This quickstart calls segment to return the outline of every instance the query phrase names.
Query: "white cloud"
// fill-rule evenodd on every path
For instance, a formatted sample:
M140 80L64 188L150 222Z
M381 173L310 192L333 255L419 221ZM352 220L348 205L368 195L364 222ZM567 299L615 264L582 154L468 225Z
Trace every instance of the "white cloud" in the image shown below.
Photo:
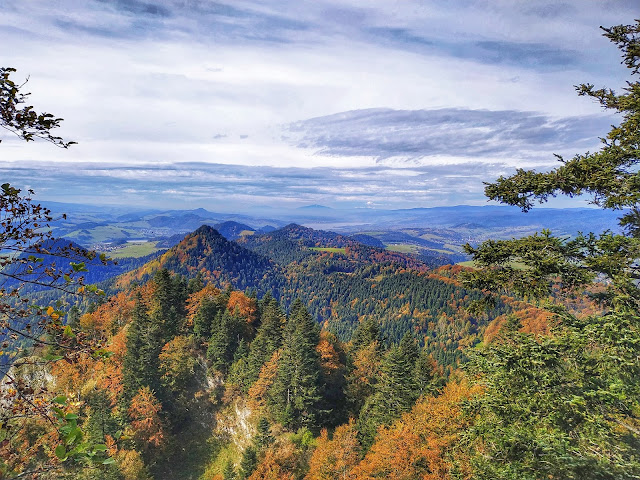
M571 85L586 81L619 87L625 75L612 46L601 37L596 25L632 22L632 7L618 2L583 1L557 2L462 1L444 2L333 1L297 2L290 0L215 2L203 0L146 2L135 0L110 2L62 0L55 3L26 0L9 5L0 20L4 65L18 67L18 76L32 76L26 87L36 107L66 118L59 134L80 143L67 151L42 143L25 145L2 136L3 163L14 167L46 163L57 168L69 168L70 163L82 164L87 177L101 177L100 165L143 166L192 162L253 166L257 177L269 171L267 167L326 168L340 178L359 175L358 169L385 167L385 178L423 178L407 167L467 164L471 152L446 154L446 147L431 156L385 155L371 149L392 143L394 131L350 132L351 151L336 152L316 138L314 148L298 148L294 138L281 130L287 125L338 113L373 108L414 111L446 108L539 113L551 124L559 119L601 114L599 106L576 96ZM525 144L494 135L495 125L477 125L475 135L484 138L484 150L473 159L489 165L549 165L551 153L566 145L559 136L556 144L533 139ZM150 186L159 179L147 170L132 169L120 175L143 175ZM393 203L395 182L376 192ZM433 136L423 128L404 131L409 135L420 135L418 143ZM456 135L439 135L454 151ZM587 140L605 132L585 129ZM397 201L408 198L398 189ZM584 145L573 138L571 148ZM19 182L19 168L12 170Z

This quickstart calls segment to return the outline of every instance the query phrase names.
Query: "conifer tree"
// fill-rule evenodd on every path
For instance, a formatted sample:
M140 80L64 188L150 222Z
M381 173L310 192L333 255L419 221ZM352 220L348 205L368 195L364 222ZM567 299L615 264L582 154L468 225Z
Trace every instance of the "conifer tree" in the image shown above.
M223 480L236 480L237 478L235 468L233 463L230 459L225 465L223 472Z
M419 352L417 360L415 364L414 377L416 388L416 393L417 397L428 394L434 394L440 387L444 386L444 381L437 369L437 363L424 349Z
M417 397L417 391L414 378L415 364L401 347L396 346L391 348L386 354L382 362L380 379L373 395L369 397L361 411L358 424L358 430L361 436L363 447L368 448L373 442L378 426L383 425L388 425L402 414L410 409Z
M217 315L221 310L221 306L213 299L206 297L202 299L202 300L193 318L193 325L194 333L198 338L209 339L212 334L212 327Z
M240 465L240 470L239 477L241 480L245 480L249 478L257 466L258 464L258 459L256 450L254 446L250 445L244 450Z
M283 349L276 376L269 394L269 404L276 418L286 426L296 429L303 426L314 426L316 419L318 402L321 397L320 392L320 367L319 356L316 350L319 339L319 326L300 302L294 302L292 309L293 314L288 319L284 329L283 338Z
M413 336L411 332L406 332L402 338L399 344L399 348L402 354L407 360L411 364L415 364L418 359L420 350L417 345L415 337Z
M357 325L351 339L351 351L356 351L362 348L371 345L375 340L382 347L383 340L378 322L373 317L367 317Z
M124 398L127 403L135 396L140 388L147 386L153 391L158 391L160 387L160 376L158 371L159 355L163 345L159 326L151 320L139 292L136 297L131 321L127 332L126 353L123 360L123 388Z
M155 275L153 281L155 287L152 298L150 316L153 322L157 325L160 330L165 343L175 336L181 327L180 322L180 315L184 301L184 292L182 292L182 284L178 277L172 278L171 273L166 269L161 269Z
M604 107L620 113L623 121L609 132L600 151L576 156L550 172L518 170L515 174L487 186L485 193L491 198L529 211L535 200L542 202L557 194L572 195L591 194L593 203L607 209L622 209L620 225L627 230L625 234L593 233L566 240L548 232L520 239L485 242L477 248L468 247L480 269L467 274L471 285L499 293L505 289L535 298L547 297L556 286L556 293L581 292L595 280L599 291L593 298L601 301L604 314L578 317L561 305L549 305L549 310L556 315L552 334L537 336L521 332L516 318L488 346L473 353L468 369L471 377L482 386L484 393L468 403L466 412L474 427L466 432L465 445L469 447L475 480L560 478L590 480L640 478L640 466L637 453L640 444L640 298L638 263L640 256L640 187L640 82L628 82L623 94L587 85L577 87L578 93L595 99ZM640 66L640 19L635 24L604 29L605 35L623 51L623 63L636 75ZM513 269L513 261L518 261L525 268Z
M277 301L270 296L266 296L260 304L260 323L254 339L251 343L247 360L246 384L251 385L257 380L261 369L264 363L269 360L275 351L279 349L282 344L282 333L284 322L284 314Z
M117 431L119 426L117 420L111 414L112 407L109 395L103 389L97 389L87 395L85 400L87 405L90 409L90 413L85 425L85 430L92 442L99 443L104 443L107 434L113 436Z
M267 448L273 443L274 439L271 433L271 425L266 417L260 417L257 427L257 432L254 441L257 450L262 451Z
M226 309L222 312L218 312L212 328L212 334L209 340L209 345L207 354L212 363L213 368L222 371L226 373L234 358L234 355L240 341L243 328L243 320L236 315L231 313Z

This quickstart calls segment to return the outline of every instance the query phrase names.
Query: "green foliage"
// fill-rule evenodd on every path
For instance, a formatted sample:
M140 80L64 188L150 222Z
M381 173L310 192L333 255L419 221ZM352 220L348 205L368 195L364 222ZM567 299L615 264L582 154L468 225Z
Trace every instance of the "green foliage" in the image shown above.
M258 459L256 450L253 446L249 446L244 450L240 465L240 469L239 478L242 480L248 479L255 469L258 464Z
M636 455L640 442L638 431L640 404L640 366L637 359L640 348L640 326L637 315L612 313L603 316L578 319L566 313L560 313L561 323L552 336L538 337L517 332L517 327L506 331L501 338L473 356L467 368L485 389L484 394L467 405L467 413L474 421L473 428L465 434L470 441L481 439L481 453L474 456L476 479L515 479L560 478L601 479L633 478L640 474L640 464Z
M250 385L257 380L262 366L282 344L282 332L285 320L285 316L277 301L269 295L265 295L259 305L260 315L260 325L256 333L256 336L250 346L249 353L247 360L247 368L245 378L245 385Z
M296 301L292 306L291 313L285 325L283 336L283 350L273 385L269 393L269 404L277 419L286 426L294 429L304 426L315 426L317 411L317 404L321 397L320 372L319 356L316 350L319 339L319 328L317 324L311 317L300 301Z
M235 480L238 478L236 474L235 467L232 461L230 459L226 464L223 471L223 480Z
M373 394L366 401L359 415L358 428L361 442L365 450L371 446L375 437L379 425L388 425L403 413L409 410L417 398L417 390L414 377L415 363L416 357L412 358L413 351L407 352L409 341L405 341L405 348L395 346L388 350L382 362L380 378Z
M213 368L226 373L233 361L235 352L244 333L244 320L237 315L229 313L227 309L222 312L218 312L212 326L212 335L209 340L209 346L207 351L207 355L211 362Z
M466 413L473 426L465 435L465 443L477 480L558 478L603 479L636 478L640 477L640 464L637 453L640 442L640 292L638 285L640 178L638 171L640 130L640 83L631 81L620 96L609 89L595 90L592 85L580 85L577 93L596 99L604 107L621 113L623 121L609 132L600 151L576 156L550 172L517 171L512 177L502 177L485 189L488 197L529 211L535 200L542 202L555 195L590 195L593 203L607 209L625 209L619 223L627 230L624 235L610 233L581 235L572 240L558 239L547 232L527 238L484 243L478 248L467 247L480 269L468 275L469 284L498 293L505 289L536 297L549 296L553 283L558 284L561 292L574 291L597 281L599 293L592 297L601 302L604 314L578 318L559 306L549 307L556 316L556 325L550 335L536 336L520 332L519 324L512 319L498 338L472 355L468 368L471 378L484 387L484 393L466 404ZM623 63L638 74L640 20L633 25L604 29L606 36L617 44L623 53ZM508 267L514 260L524 265L520 270Z
M57 429L60 435L61 443L56 446L54 450L55 455L59 461L63 463L67 462L75 466L85 466L108 465L114 462L113 458L109 457L107 453L107 447L102 443L95 443L85 440L86 434L78 424L79 416L74 413L69 413L65 407L67 406L67 399L63 396L59 396L52 400L56 406L52 407L53 415L58 425Z
M272 444L274 440L273 436L271 434L271 425L266 417L261 417L258 422L256 435L254 441L257 450L260 451L264 450Z
M127 347L126 354L123 360L123 375L124 397L128 403L137 393L140 388L147 386L157 392L161 387L159 368L159 357L163 344L162 333L158 324L154 322L147 313L147 306L142 302L142 297L138 294L127 334Z
M365 320L358 324L351 338L351 346L352 350L357 351L363 347L368 346L375 341L380 345L383 343L383 340L378 322L373 317L367 317Z
M225 307L218 302L209 298L204 298L201 303L197 311L193 321L194 325L193 327L195 335L200 338L208 339L212 333L212 326L218 314Z

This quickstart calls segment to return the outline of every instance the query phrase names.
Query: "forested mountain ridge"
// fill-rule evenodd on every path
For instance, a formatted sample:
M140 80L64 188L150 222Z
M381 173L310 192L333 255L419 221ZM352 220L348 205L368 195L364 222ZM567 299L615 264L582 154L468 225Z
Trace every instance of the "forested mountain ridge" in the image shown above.
M305 239L280 239L298 245L299 258L274 260L230 243L212 229L203 226L156 262L121 280L121 291L81 312L62 310L63 305L31 305L18 288L0 289L3 330L10 332L3 349L20 335L34 340L32 348L17 352L5 366L0 397L0 477L89 480L374 480L532 480L549 479L612 480L640 478L640 265L639 125L640 81L628 82L621 94L584 83L577 92L620 114L622 121L609 132L598 152L578 155L547 172L520 169L485 186L487 197L525 210L560 193L572 197L588 193L595 205L621 213L618 230L556 237L548 230L518 238L490 240L465 247L477 268L449 267L421 271L376 257L352 256L351 246L304 245ZM8 183L0 186L4 251L24 252L48 237L49 213ZM624 63L634 76L640 73L640 19L633 24L604 28L604 34L622 50ZM246 281L262 268L280 268L285 282L279 298L220 287L214 282ZM98 289L74 277L85 269L75 252L62 252L72 270L68 273L44 268L48 287L83 296ZM28 141L37 132L64 147L70 145L48 133L61 119L29 114L20 134ZM0 68L0 84L8 106L5 128L25 119L14 110L20 86L8 80L13 69ZM1 256L2 266L22 264L26 283L42 258ZM401 339L384 322L397 320L393 313L413 318ZM450 368L458 358L433 359L434 346L441 352L464 352L468 357L461 369ZM336 327L351 309L357 314L351 331L339 332ZM235 260L256 268L244 276L224 269ZM483 326L504 306L508 314L494 318L481 336ZM294 236L317 235L292 226ZM22 331L11 326L12 319L24 320ZM338 291L327 311L322 301ZM80 258L95 259L95 253L80 252ZM184 270L188 278L163 266ZM295 293L306 295L307 302L291 296ZM17 309L7 299L20 301Z
M206 281L210 281L218 286L232 285L236 288L243 289L251 288L264 292L271 289L276 295L284 282L284 278L276 265L267 258L252 252L240 246L234 242L230 242L212 227L204 225L185 237L182 241L162 255L143 266L119 278L115 284L120 288L124 288L134 281L139 282L148 279L159 269L166 268L174 272L190 277L194 277L200 274Z
M283 265L333 254L333 258L340 258L343 262L344 269L348 263L353 267L382 263L393 263L420 271L424 271L429 268L426 263L412 256L386 250L382 248L361 243L355 239L333 232L314 229L295 224L290 224L282 228L269 233L244 237L238 240L239 244L250 250L270 258L276 263Z
M292 224L268 234L248 236L231 243L210 226L202 226L160 257L116 280L116 290L127 290L134 281L138 283L152 277L155 272L164 268L189 278L197 277L219 288L230 287L255 291L259 298L268 293L280 301L286 309L296 297L304 302L314 318L344 341L348 340L358 324L367 319L373 319L379 324L386 343L398 342L407 331L415 334L421 344L443 365L454 366L464 358L464 348L481 340L487 325L495 318L513 309L502 300L490 312L477 316L469 314L463 307L481 298L480 292L464 289L454 278L461 267L439 271L432 270L423 262L411 256L361 244L345 236Z

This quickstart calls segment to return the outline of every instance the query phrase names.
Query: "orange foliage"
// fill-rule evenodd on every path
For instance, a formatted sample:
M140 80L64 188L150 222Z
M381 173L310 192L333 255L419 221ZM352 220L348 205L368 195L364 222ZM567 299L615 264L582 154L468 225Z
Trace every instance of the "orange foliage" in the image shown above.
M97 387L106 391L109 396L112 406L115 406L118 396L123 392L123 380L122 361L126 352L126 328L119 331L111 340L111 344L106 349L114 354L110 357L99 360L95 363L94 370L94 376Z
M0 478L37 478L31 475L14 475L30 469L31 463L34 459L40 457L43 461L52 466L58 465L59 461L54 453L55 447L62 442L54 426L42 419L36 419L32 421L23 423L19 429L15 430L0 443L0 459L3 465L3 473L9 471L9 476L0 475Z
M267 393L272 385L277 373L278 365L282 352L282 349L275 351L269 361L265 363L262 367L258 378L249 390L248 394L250 398L249 405L251 409L257 409L265 406Z
M137 394L132 400L128 412L134 432L134 437L144 448L157 447L164 443L165 438L163 426L158 414L161 410L161 406L147 385L139 390Z
M381 361L380 348L378 342L374 341L368 346L357 351L353 362L354 368L351 374L349 388L353 389L352 396L359 398L364 398L372 393L376 381L380 374L380 365Z
M61 361L53 362L51 369L52 374L56 380L56 389L64 392L69 395L74 395L80 390L82 386L92 375L96 368L96 362L88 353L83 353L76 357L74 361Z
M127 331L126 329L121 329L116 335L111 338L111 343L106 349L113 353L112 358L118 362L118 364L122 362L126 353Z
M527 307L512 313L517 317L521 324L520 332L538 335L549 335L553 322L553 318L554 314L548 311L532 306ZM488 344L492 342L507 322L507 315L501 315L493 320L486 328L484 334L484 342Z
M413 409L389 427L380 427L375 443L362 461L353 471L355 480L368 480L382 478L390 480L449 480L450 465L447 457L459 434L465 427L460 408L461 401L477 393L477 388L470 388L464 383L451 382L445 388L440 396L422 398Z
M331 441L328 437L327 430L323 429L320 436L317 441L317 446L310 461L310 468L305 480L346 480L356 478L351 474L351 470L358 464L360 452L360 447L357 437L357 432L354 419L350 419L349 423L336 428Z
M286 472L288 470L279 463L283 460L281 452L273 452L272 450L268 450L261 462L249 478L249 480L294 480L293 473Z
M461 286L461 282L458 280L460 272L471 270L470 268L459 265L446 265L438 268L428 275L428 278L436 279L449 284L457 286Z
M241 316L247 320L247 323L251 324L257 319L257 305L254 299L248 297L242 292L235 290L231 292L227 306L228 310L233 314L237 308Z
M129 321L135 303L134 298L130 293L121 292L111 297L108 302L98 307L92 314L84 315L80 320L83 329L87 328L88 319L85 318L90 316L92 328L106 337Z
M330 333L323 330L320 334L320 339L318 344L316 350L320 356L320 362L323 373L325 377L331 377L336 372L340 370L343 366L340 361L340 357L334 346L330 340Z
M221 291L209 284L199 291L194 293L189 296L186 303L187 309L187 321L188 325L193 325L193 320L199 309L201 304L204 299L213 299L220 295Z

